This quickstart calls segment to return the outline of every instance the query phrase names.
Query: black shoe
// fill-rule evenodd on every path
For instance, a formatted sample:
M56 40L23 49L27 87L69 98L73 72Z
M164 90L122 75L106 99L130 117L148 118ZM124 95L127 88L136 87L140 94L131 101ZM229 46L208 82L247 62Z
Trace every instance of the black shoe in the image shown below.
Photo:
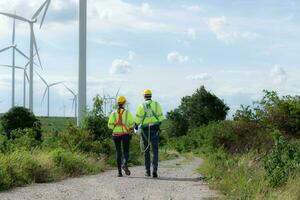
M122 173L118 173L117 177L123 177Z
M151 176L151 172L147 170L145 174L146 177L150 177Z
M158 178L158 176L157 172L153 172L152 176L154 177L152 178Z
M127 166L124 165L122 168L125 172L125 173L128 177L131 173Z

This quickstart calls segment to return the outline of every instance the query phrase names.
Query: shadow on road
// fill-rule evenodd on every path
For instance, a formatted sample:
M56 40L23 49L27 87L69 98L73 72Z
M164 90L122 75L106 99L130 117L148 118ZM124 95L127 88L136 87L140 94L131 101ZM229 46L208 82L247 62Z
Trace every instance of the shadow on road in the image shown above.
M190 182L197 182L202 180L203 179L202 177L192 178L188 178L172 177L167 177L161 176L163 177L157 177L159 178L155 179L148 177L134 176L130 176L126 178L131 178L135 179L133 178L142 179L147 179L156 180L161 181L159 180L166 181L181 181L185 182L183 181Z

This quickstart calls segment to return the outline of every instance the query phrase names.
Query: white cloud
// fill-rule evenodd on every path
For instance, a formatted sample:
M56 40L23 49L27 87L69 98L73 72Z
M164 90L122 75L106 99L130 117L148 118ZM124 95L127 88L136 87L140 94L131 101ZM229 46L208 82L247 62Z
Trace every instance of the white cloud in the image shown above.
M280 65L276 64L275 64L271 70L271 77L273 81L273 83L278 84L282 84L286 82L287 78L287 74L286 72Z
M210 75L207 73L200 73L202 74L190 75L185 78L188 79L196 81L204 81L208 80L212 78L211 75Z
M237 31L232 28L227 19L225 16L221 16L223 17L218 17L210 18L208 22L209 27L211 31L215 34L217 39L228 44L232 42L237 39L252 40L259 38L260 36L258 33L246 31Z
M135 56L136 58L136 53L133 51L128 51L128 58L130 61L134 60Z
M145 31L162 32L170 30L170 25L161 21L163 20L158 20L152 17L153 11L149 4L145 3L141 5L136 5L119 0L108 0L104 1L90 1L89 10L88 9L89 17L88 15L89 24L92 24L90 31L110 31L115 30L138 31ZM156 17L160 14L158 13Z
M130 63L128 61L120 59L115 59L112 63L110 70L111 75L112 74L117 74L115 75L122 74L126 74L130 72L131 72L132 67Z
M188 56L184 56L180 54L180 53L176 51L174 51L170 52L167 56L167 60L170 62L185 62L189 61L189 57Z
M203 11L203 9L198 5L191 5L189 6L184 6L182 7L188 11L197 12Z
M193 28L189 28L187 31L187 36L192 39L195 39L196 37L196 30Z
M153 15L153 11L148 3L143 3L141 7L141 10L144 15L148 15L149 16Z

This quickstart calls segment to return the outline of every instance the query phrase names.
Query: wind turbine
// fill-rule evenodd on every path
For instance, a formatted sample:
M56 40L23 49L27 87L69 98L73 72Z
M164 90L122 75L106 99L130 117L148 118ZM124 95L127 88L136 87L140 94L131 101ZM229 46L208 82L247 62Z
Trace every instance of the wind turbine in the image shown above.
M0 50L0 53L3 52L7 51L11 49L12 51L12 65L10 66L12 70L12 100L11 98L12 103L11 104L13 108L15 105L15 70L17 67L15 65L15 54L16 52L23 56L25 58L29 60L28 56L26 56L24 52L19 49L15 43L15 20L14 18L13 23L12 41L11 45Z
M36 73L46 86L43 96L42 101L43 102L45 98L45 97L47 93L47 114L48 118L50 115L50 111L49 113L50 109L50 88L59 84L64 83L62 82L57 82L50 84L49 85L47 81L46 83L46 81L40 74L35 71Z
M72 109L73 109L75 105L75 119L77 119L77 102L78 104L77 100L78 96L75 92L65 85L64 85L67 90L73 95L73 97L72 101L73 99Z
M78 114L77 125L79 126L83 118L86 113L86 82L87 84L86 77L86 45L87 25L87 0L79 0L79 52L78 75L79 73L78 80Z
M14 69L18 69L23 71L23 107L27 106L26 105L26 79L28 83L29 82L29 78L26 69L27 71L27 66L29 65L29 61L26 66L25 64L25 67L23 68L18 66L6 65L0 65L2 67L6 67Z
M29 86L29 107L32 112L33 110L33 69L34 61L33 63L34 55L34 50L36 52L40 66L42 67L40 57L38 51L36 40L34 32L34 25L37 21L38 16L39 16L43 9L44 9L44 11L40 25L40 29L42 27L47 11L51 2L51 0L46 0L41 6L34 14L31 18L32 19L27 19L23 17L14 14L4 13L5 12L0 12L0 14L9 17L25 22L29 23L30 29L30 51L29 56L30 64L29 81L30 79Z

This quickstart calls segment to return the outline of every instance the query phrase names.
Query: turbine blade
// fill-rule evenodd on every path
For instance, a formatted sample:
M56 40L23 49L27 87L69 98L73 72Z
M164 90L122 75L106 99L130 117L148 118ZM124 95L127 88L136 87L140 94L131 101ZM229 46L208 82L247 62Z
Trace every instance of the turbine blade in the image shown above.
M47 0L46 2L49 2L47 4L44 12L43 15L40 25L40 29L41 28L44 22L47 12L51 2L51 0Z
M25 68L24 70L25 76L27 80L27 82L29 82L29 78L27 73Z
M120 88L119 88L116 94L115 98L117 98L119 94L120 90Z
M9 49L13 47L11 46L4 48L0 50L0 53Z
M42 104L44 100L48 90L49 90L49 87L47 85L46 88L44 92L41 104Z
M63 81L59 82L58 82L50 84L49 87L50 87L63 83Z
M48 88L48 84L44 78L35 70L34 69L35 72L39 77L45 84Z
M75 92L65 85L64 85L67 90L75 96L76 95Z
M0 65L2 67L16 68L19 69L25 69L23 68L18 66L4 65Z
M5 15L5 16L20 20L25 22L29 22L31 21L23 17L17 15L1 12L0 13L1 15Z
M40 55L39 54L37 45L35 35L33 31L33 41L36 53L36 54L38 58L39 63L41 68L43 69L41 62Z
M45 1L34 14L31 19L33 20L37 18L37 17L45 6L47 2L48 1Z
M12 40L12 45L16 44L15 43L15 17L13 20L13 27Z
M16 47L15 50L16 48L17 52L27 59L29 60L29 57L24 54L26 53L23 53L20 49Z
M29 67L30 61L28 61L26 65L25 64L24 68L27 69L28 65Z

